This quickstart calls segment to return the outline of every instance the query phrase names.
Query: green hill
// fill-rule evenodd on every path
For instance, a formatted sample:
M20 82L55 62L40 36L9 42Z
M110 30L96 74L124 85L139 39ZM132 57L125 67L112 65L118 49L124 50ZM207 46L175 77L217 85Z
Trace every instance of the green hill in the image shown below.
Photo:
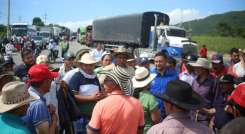
M215 34L217 33L216 26L219 21L226 21L230 23L232 27L233 26L236 25L245 26L245 11L233 11L229 12L221 14L217 14L209 16L203 19L194 20L186 22L184 22L182 23L182 27L189 26L189 22L190 22L190 27L193 31L192 30L192 35L199 34Z

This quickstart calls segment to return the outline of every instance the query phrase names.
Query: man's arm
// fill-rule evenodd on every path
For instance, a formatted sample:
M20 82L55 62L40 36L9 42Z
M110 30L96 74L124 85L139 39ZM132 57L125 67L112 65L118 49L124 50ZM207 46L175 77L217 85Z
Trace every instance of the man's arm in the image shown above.
M98 134L98 132L94 132L88 129L87 130L87 134Z
M209 109L200 108L202 109L196 111L199 113L200 113L208 115L214 115L216 113L216 109L215 108Z
M91 101L96 101L96 95L100 92L98 91L94 92L91 96L81 96L77 94L79 93L75 92L74 93L75 97L78 103L83 103Z
M51 114L52 122L50 126L49 125L48 121L45 121L35 127L37 134L54 134L55 132L56 127L58 118L57 119L57 115L54 113L55 114Z
M138 129L137 134L143 134L144 130L145 129Z

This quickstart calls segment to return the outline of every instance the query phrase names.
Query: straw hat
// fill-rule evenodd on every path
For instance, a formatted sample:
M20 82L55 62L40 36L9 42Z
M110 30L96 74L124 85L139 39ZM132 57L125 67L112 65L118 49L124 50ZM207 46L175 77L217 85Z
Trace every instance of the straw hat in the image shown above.
M87 51L91 50L86 46L82 46L78 51L76 54L76 60L79 60L80 59L80 55L86 51Z
M245 48L244 50L240 49L239 50L239 55L242 56L243 56L243 53L245 53Z
M150 74L148 70L144 67L140 67L135 71L135 75L132 80L133 83L133 87L136 88L140 88L144 87L153 80L156 76L156 74Z
M121 67L117 66L113 69L108 71L104 70L99 71L98 73L100 74L104 74L109 77L113 79L121 88L124 93L127 97L131 97L133 94L133 87L132 82L129 75L126 70Z
M124 54L128 56L128 59L134 59L133 55L127 52L126 48L123 46L119 46L116 52L115 52L111 54L110 53L110 57L115 58L116 55L119 54Z
M96 67L97 65L101 64L101 61L95 61L91 54L87 53L83 55L80 61L74 61L73 64L78 67L81 67L80 63L89 64L95 64Z
M203 58L199 58L195 63L188 63L187 66L188 64L194 67L204 68L209 70L211 72L215 72L215 70L209 67L209 61L207 59Z
M12 82L8 83L3 87L2 91L2 95L0 95L0 104L1 110L0 108L0 113L6 112L19 107L27 104L34 101L39 99L40 97L34 93L30 91L28 91L28 89L25 83L23 82L19 82L15 81L17 82Z
M60 68L54 68L48 59L46 55L40 55L39 57L38 55L36 62L37 64L41 64L45 65L49 68L50 72L58 72Z

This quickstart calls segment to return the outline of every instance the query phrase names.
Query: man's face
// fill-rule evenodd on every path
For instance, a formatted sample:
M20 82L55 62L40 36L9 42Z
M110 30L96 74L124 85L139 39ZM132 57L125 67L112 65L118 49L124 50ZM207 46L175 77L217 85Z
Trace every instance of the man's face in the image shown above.
M3 68L7 71L13 71L13 63L8 63L4 65Z
M221 90L222 88L222 93L230 93L228 92L232 91L234 84L235 83L227 83L223 82L225 83L221 82L220 84Z
M29 55L23 56L25 57L21 60L25 63L26 66L31 66L35 64L35 59L32 53L30 53Z
M12 76L10 75L7 75L3 76L0 80L0 91L1 89L0 93L2 90L2 89L4 86L5 85L10 82L12 82Z
M29 102L28 104L21 106L20 108L21 114L20 112L21 117L25 116L27 113L27 111L30 106Z
M221 72L223 68L223 63L222 62L218 63L213 63L212 61L212 67L215 71L216 72Z
M81 69L86 73L92 75L93 73L93 69L94 71L95 65L93 64L85 64L81 63Z
M89 53L89 51L86 51L81 54L80 55L80 59L79 59L80 61L82 57L85 53Z
M234 63L238 63L239 61L239 54L235 52L233 52L230 56L230 57Z
M120 66L121 67L125 67L126 63L127 63L127 59L128 59L127 55L123 54L120 54L115 57L116 61L116 65Z
M154 58L155 64L155 66L157 70L164 70L166 68L168 60L164 59L164 57L162 56L158 56Z
M144 62L144 63L137 65L140 67L144 67L148 70L150 70L150 62Z
M101 49L101 44L98 44L96 48L99 52Z
M47 89L46 93L47 92L51 91L50 90L51 84L53 80L52 78L46 78L43 82L45 89Z
M206 74L206 69L204 68L195 67L195 70L198 76L200 76L204 74L205 72Z
M72 67L73 65L74 58L70 58L68 59L64 59L64 63L65 63L67 67Z
M127 61L127 65L133 67L131 68L135 68L135 60L131 61Z
M114 80L107 76L106 77L104 81L104 85L106 86L105 91L107 93L112 93L115 87L116 87L116 82L115 84Z
M175 72L175 68L176 66L171 63L167 63L167 66L171 68L171 70L174 70Z
M186 68L189 72L194 72L195 71L195 67L192 66L188 64L187 63Z

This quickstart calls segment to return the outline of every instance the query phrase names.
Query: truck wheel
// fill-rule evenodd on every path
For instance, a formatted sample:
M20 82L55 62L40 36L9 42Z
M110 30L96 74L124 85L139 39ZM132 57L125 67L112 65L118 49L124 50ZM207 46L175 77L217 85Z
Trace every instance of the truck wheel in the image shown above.
M137 48L135 48L133 52L133 55L135 59L139 57L140 56L139 53L139 49Z
M134 49L133 51L133 49L135 48L131 47L128 47L127 52L131 54L133 54Z

